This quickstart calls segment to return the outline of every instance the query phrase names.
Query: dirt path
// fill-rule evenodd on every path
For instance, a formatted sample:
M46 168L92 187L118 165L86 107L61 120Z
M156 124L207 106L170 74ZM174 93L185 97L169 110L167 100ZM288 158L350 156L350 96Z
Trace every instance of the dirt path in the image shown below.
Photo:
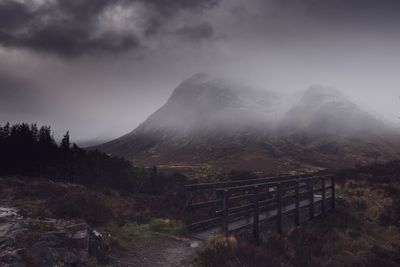
M169 267L174 267L189 266L199 245L199 242L194 240L161 236L156 238L141 240L132 243L128 250L112 256L115 260L118 267Z

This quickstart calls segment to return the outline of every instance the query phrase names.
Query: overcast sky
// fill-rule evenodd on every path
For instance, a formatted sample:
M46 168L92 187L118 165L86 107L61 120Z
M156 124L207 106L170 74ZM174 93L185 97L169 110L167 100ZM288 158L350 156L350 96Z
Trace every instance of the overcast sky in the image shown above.
M73 140L110 139L129 132L165 102L175 87L183 80L200 71L231 77L249 85L277 91L302 90L315 83L332 86L367 106L386 120L397 123L400 112L400 1L394 0L164 0L0 0L0 122L34 122L51 125L57 134L70 130Z

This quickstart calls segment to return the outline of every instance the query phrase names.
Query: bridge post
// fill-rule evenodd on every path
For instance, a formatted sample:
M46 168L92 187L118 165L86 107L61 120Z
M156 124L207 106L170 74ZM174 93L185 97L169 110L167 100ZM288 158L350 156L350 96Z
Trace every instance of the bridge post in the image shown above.
M331 184L332 188L331 191L332 189L331 193L332 192L331 196L332 200L331 198L332 202L332 210L336 209L335 208L335 197L336 199L335 194L336 194L335 189L335 178L333 174L331 177Z
M229 211L229 194L228 190L224 189L222 195L222 209L223 213L222 220L222 231L226 237L228 235L228 231L229 223L228 219Z
M299 188L299 182L300 181L296 180L295 189L295 223L298 227L300 224L300 205Z
M277 188L277 231L280 235L282 232L282 184L280 183L278 183Z
M253 228L253 237L256 244L260 243L259 242L259 188L258 186L254 186L254 209Z
M310 215L310 219L313 219L314 217L314 183L313 179L310 179L309 182L310 199L309 209Z
M325 201L326 199L326 192L325 177L322 177L321 180L322 192L321 209L321 215L324 216L326 215Z
M186 197L185 214L185 226L187 230L188 228L188 227L192 222L192 211L190 205L191 207L192 201L192 196L191 191L187 190L185 192Z

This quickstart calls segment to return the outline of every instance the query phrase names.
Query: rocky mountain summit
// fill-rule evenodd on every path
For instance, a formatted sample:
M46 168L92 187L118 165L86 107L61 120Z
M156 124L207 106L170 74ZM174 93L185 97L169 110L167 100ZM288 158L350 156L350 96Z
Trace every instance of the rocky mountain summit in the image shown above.
M347 167L379 160L388 160L398 157L400 150L398 134L336 89L324 86L314 85L305 90L285 94L268 90L257 90L223 79L200 73L182 82L174 91L166 103L133 131L115 140L96 147L107 153L125 157L138 164L151 165L159 165L172 168L211 166L219 169L230 170L235 169L254 170L272 173L292 171L313 171L325 168L336 168Z

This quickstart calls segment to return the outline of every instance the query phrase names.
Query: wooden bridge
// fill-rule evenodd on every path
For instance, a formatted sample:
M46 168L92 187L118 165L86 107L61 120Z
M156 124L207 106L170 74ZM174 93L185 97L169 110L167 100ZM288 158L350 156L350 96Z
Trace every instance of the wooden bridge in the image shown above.
M327 211L335 209L335 187L334 176L330 175L318 176L303 176L284 176L214 183L193 184L185 186L186 199L185 226L193 237L204 240L215 234L222 233L227 234L251 227L255 241L259 239L260 233L259 226L261 222L276 222L277 233L282 233L283 222L294 215L294 223L298 225L317 216L324 216Z

